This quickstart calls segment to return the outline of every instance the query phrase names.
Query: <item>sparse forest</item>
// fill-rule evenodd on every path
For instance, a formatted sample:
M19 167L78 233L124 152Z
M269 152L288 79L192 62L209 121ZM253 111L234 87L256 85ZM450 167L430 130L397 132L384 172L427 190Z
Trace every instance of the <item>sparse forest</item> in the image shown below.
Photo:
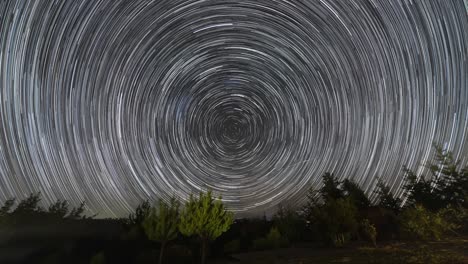
M336 260L351 263L467 263L468 241L468 167L463 167L450 153L437 146L435 162L427 165L428 175L418 175L405 167L404 197L398 197L393 194L390 187L379 181L371 198L354 181L329 173L323 174L321 187L309 189L306 204L294 206L281 204L271 218L235 219L233 214L227 210L219 197L215 197L211 190L193 195L185 204L173 197L168 203L160 199L154 205L147 201L143 202L125 219L101 219L84 215L85 202L76 207L71 207L67 201L60 200L46 208L40 207L41 193L34 193L19 202L14 199L6 200L0 210L1 254L12 263L220 263L314 263L329 263Z

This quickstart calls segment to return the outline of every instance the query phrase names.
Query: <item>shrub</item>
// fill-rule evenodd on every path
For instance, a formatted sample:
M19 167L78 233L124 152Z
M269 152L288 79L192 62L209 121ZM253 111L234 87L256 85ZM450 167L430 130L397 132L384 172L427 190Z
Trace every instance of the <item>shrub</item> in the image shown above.
M439 241L443 235L453 228L453 224L445 220L441 212L433 213L428 210L420 205L416 205L405 209L400 216L400 229L402 237L411 239L430 240L434 239Z
M275 249L282 247L286 247L290 244L289 243L286 238L282 237L282 236L277 227L272 227L266 237L254 240L253 244L253 248L256 250Z
M283 239L279 230L277 227L273 227L268 234L266 238L271 244L273 248L280 248L282 243L282 239Z

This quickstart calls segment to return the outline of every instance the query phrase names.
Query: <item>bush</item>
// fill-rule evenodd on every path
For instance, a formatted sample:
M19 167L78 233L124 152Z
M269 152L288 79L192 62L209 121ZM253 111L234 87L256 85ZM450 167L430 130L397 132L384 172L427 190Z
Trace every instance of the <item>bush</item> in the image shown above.
M253 244L253 248L256 250L275 249L282 247L286 247L290 244L289 243L284 237L282 237L277 227L273 227L270 231L265 238L262 238L254 240Z
M468 232L468 209L464 208L455 208L450 206L448 207L443 209L439 211L439 214L450 226L451 231L464 233L464 234Z
M442 212L433 213L428 210L420 205L415 205L414 207L410 207L405 209L400 216L400 228L401 234L403 238L411 239L428 240L440 240L444 234L453 228L453 224L452 224L444 219Z

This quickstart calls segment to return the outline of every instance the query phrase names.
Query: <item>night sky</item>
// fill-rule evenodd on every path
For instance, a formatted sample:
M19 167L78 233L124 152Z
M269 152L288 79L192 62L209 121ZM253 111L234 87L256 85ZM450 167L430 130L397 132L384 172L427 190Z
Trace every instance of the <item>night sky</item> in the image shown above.
M59 0L0 0L0 202L12 197L23 198L33 192L41 191L44 205L59 199L67 199L74 205L86 200L88 213L104 217L126 217L142 200L175 195L184 200L192 193L211 188L239 215L256 215L272 211L280 203L302 203L309 186L319 186L322 174L330 170L340 178L351 177L370 194L379 177L400 195L403 177L402 165L422 173L422 166L433 158L432 142L441 143L468 164L468 0L198 0Z

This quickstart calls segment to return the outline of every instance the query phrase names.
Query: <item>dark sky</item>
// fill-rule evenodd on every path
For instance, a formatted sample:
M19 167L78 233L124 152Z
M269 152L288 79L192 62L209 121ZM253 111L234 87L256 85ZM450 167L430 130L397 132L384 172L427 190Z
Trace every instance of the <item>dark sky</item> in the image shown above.
M53 1L3 0L0 6L0 201L13 197L23 198L32 192L42 191L44 204L65 198L75 205L84 200L90 213L99 213L100 217L126 216L142 200L175 195L185 200L190 193L209 188L222 195L229 208L243 215L263 214L281 203L300 203L309 187L319 184L322 173L331 171L341 178L351 177L370 193L379 176L398 194L402 184L404 164L420 173L433 156L432 142L441 143L459 158L468 157L468 12L465 0L251 0L245 1L181 0L93 0Z

